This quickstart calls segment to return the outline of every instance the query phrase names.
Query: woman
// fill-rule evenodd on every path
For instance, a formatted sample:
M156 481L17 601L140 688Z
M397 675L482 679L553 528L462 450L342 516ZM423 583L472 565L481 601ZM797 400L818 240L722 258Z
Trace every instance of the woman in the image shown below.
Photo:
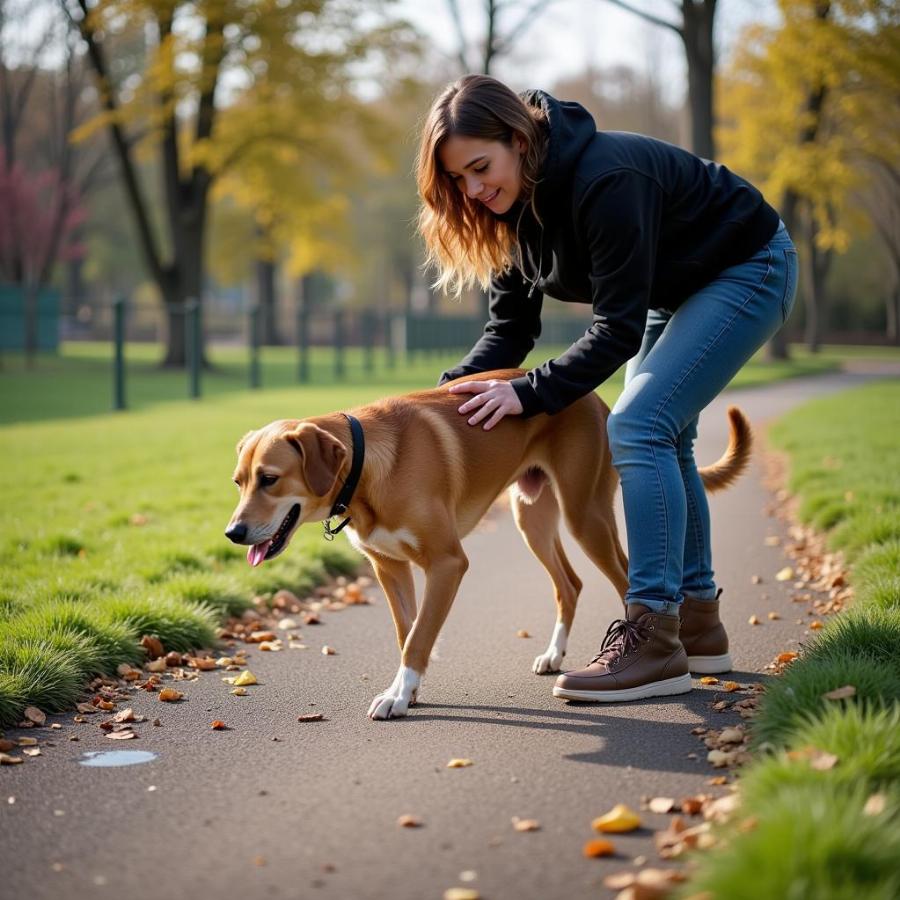
M506 415L554 414L599 385L627 361L626 385L607 422L610 448L622 485L630 563L625 619L612 623L598 655L585 669L560 675L555 693L586 699L609 700L690 690L689 658L703 659L702 671L729 671L731 664L711 562L709 511L692 452L699 412L724 388L740 368L784 323L793 305L797 275L796 251L777 213L754 187L722 166L642 135L599 131L586 109L536 90L519 95L491 77L470 75L447 87L432 106L421 137L416 177L422 201L419 225L440 286L456 293L477 282L489 289L490 318L479 341L457 367L443 374L441 382L493 369L520 366L539 334L542 296L592 305L592 323L564 353L509 382L469 380L449 390L472 396L458 407L472 425L490 429Z

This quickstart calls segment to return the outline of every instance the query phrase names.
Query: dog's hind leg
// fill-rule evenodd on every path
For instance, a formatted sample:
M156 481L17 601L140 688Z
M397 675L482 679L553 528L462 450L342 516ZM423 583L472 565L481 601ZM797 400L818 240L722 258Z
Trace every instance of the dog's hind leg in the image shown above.
M416 607L415 588L410 563L373 553L368 555L378 581L385 593L390 608L396 631L398 642L401 652L416 616Z
M587 486L570 483L560 485L561 495L560 500L567 526L586 554L608 578L623 601L628 589L628 560L619 540L613 505L613 498L616 482L609 483L606 477L599 479L592 490Z
M554 589L557 611L556 624L546 651L535 658L532 669L536 674L560 671L582 584L565 554L559 534L560 510L552 489L546 483L536 497L523 494L515 484L510 490L514 520L527 545L542 564L550 576Z

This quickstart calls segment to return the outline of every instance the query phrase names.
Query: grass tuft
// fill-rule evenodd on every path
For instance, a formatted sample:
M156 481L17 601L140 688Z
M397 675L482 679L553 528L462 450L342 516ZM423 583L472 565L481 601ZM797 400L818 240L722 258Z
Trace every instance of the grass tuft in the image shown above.
M805 757L792 758L786 750L762 759L750 768L741 779L741 794L755 805L762 807L782 791L793 786L814 788L823 783L850 787L859 783L872 792L900 785L900 706L885 708L868 707L850 702L831 702L830 707L820 714L806 714L800 717L792 734L788 751L799 751L811 747L835 755L839 760L833 768L823 771L812 768Z
M70 648L61 637L54 643L54 639L31 640L14 645L8 642L0 643L0 673L9 676L10 694L5 697L4 706L20 697L19 706L8 721L16 721L26 703L36 706L46 712L56 712L64 710L74 704L83 690L84 676Z
M809 659L826 659L847 654L868 658L884 664L886 668L885 679L900 677L900 610L880 609L862 605L856 605L830 621L807 650Z
M159 638L167 650L186 651L193 648L211 647L215 640L217 617L215 611L207 607L172 598L143 598L115 597L107 601L104 606L104 613L111 622L120 623L129 629L138 641L142 635L152 635Z
M825 713L835 701L824 700L824 694L850 684L857 688L853 703L879 708L900 700L900 666L887 667L876 658L836 649L828 656L802 658L794 663L786 673L769 684L757 715L753 722L752 735L754 746L771 745L777 748L783 747L790 743L796 730L806 726L810 717Z
M725 846L703 856L701 868L679 892L681 898L707 892L714 897L732 900L758 900L763 897L784 900L895 900L900 892L900 868L896 865L900 854L900 800L896 791L889 795L884 812L871 816L864 811L869 794L862 784L850 789L842 785L823 783L812 785L792 785L756 804L746 801L740 814L759 817L754 828L731 832Z

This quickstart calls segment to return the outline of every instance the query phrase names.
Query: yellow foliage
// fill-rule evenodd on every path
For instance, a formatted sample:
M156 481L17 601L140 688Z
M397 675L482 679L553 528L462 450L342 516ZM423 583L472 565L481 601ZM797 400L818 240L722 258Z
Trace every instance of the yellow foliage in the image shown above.
M863 218L851 208L853 193L866 182L865 161L874 157L895 162L900 156L900 18L888 5L872 0L834 0L829 18L817 18L815 0L779 0L782 22L776 27L753 25L745 31L730 66L722 72L717 85L718 107L723 113L716 135L722 161L757 184L776 201L789 190L807 200L817 221L819 247L844 252L850 243L850 229L858 226ZM824 98L817 108L816 98Z

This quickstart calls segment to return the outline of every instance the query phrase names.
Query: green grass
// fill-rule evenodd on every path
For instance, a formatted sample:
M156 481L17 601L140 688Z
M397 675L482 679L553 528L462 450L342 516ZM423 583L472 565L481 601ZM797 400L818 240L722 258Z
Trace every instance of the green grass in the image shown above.
M21 355L5 354L0 371L0 423L99 415L112 409L112 350L110 344L92 343L65 343L60 354L39 356L35 370L26 372ZM389 368L387 357L381 348L374 353L374 371L367 371L361 349L347 350L345 372L341 379L335 375L335 353L326 347L312 349L308 387L332 392L336 399L351 389L380 385L396 393L433 385L442 371L457 363L465 351L414 354L411 358L396 357L394 368ZM126 353L127 371L126 392L129 409L141 410L155 404L178 401L187 398L188 384L185 373L159 369L160 349L157 345L129 344ZM888 353L888 357L900 359L900 352L857 348L825 348L821 354L811 355L801 348L793 348L793 359L786 363L767 362L760 354L735 377L732 387L751 387L786 378L819 373L837 368L842 359L861 354L868 358ZM213 369L202 376L202 391L205 398L242 394L248 390L248 355L244 348L214 347L208 352ZM265 390L297 389L297 352L291 348L265 348L261 355L262 384ZM530 366L560 353L564 347L540 345L527 361ZM609 381L603 397L616 396L621 387L622 371ZM75 481L82 476L73 468L65 474Z
M770 897L827 900L900 897L900 639L900 426L900 381L878 383L813 402L792 413L772 429L772 439L790 454L789 488L800 497L800 518L826 533L831 548L842 550L852 563L853 606L829 621L796 662L767 688L751 732L759 757L741 776L741 817L755 817L758 825L749 831L731 824L724 828L724 847L698 857L698 867L681 896L706 891L719 898ZM807 747L832 754L838 759L833 767L819 772L801 754ZM822 695L850 684L857 690L852 698L832 702ZM874 814L864 808L869 797L878 791L886 798L886 810Z
M729 900L758 900L763 897L784 900L893 900L900 894L900 802L896 792L889 793L886 811L874 816L864 812L869 795L863 785L846 786L824 782L814 786L787 785L761 803L749 798L744 802L739 818L757 816L757 825L749 831L727 830L728 844L698 858L699 868L677 895L683 898L704 894Z

